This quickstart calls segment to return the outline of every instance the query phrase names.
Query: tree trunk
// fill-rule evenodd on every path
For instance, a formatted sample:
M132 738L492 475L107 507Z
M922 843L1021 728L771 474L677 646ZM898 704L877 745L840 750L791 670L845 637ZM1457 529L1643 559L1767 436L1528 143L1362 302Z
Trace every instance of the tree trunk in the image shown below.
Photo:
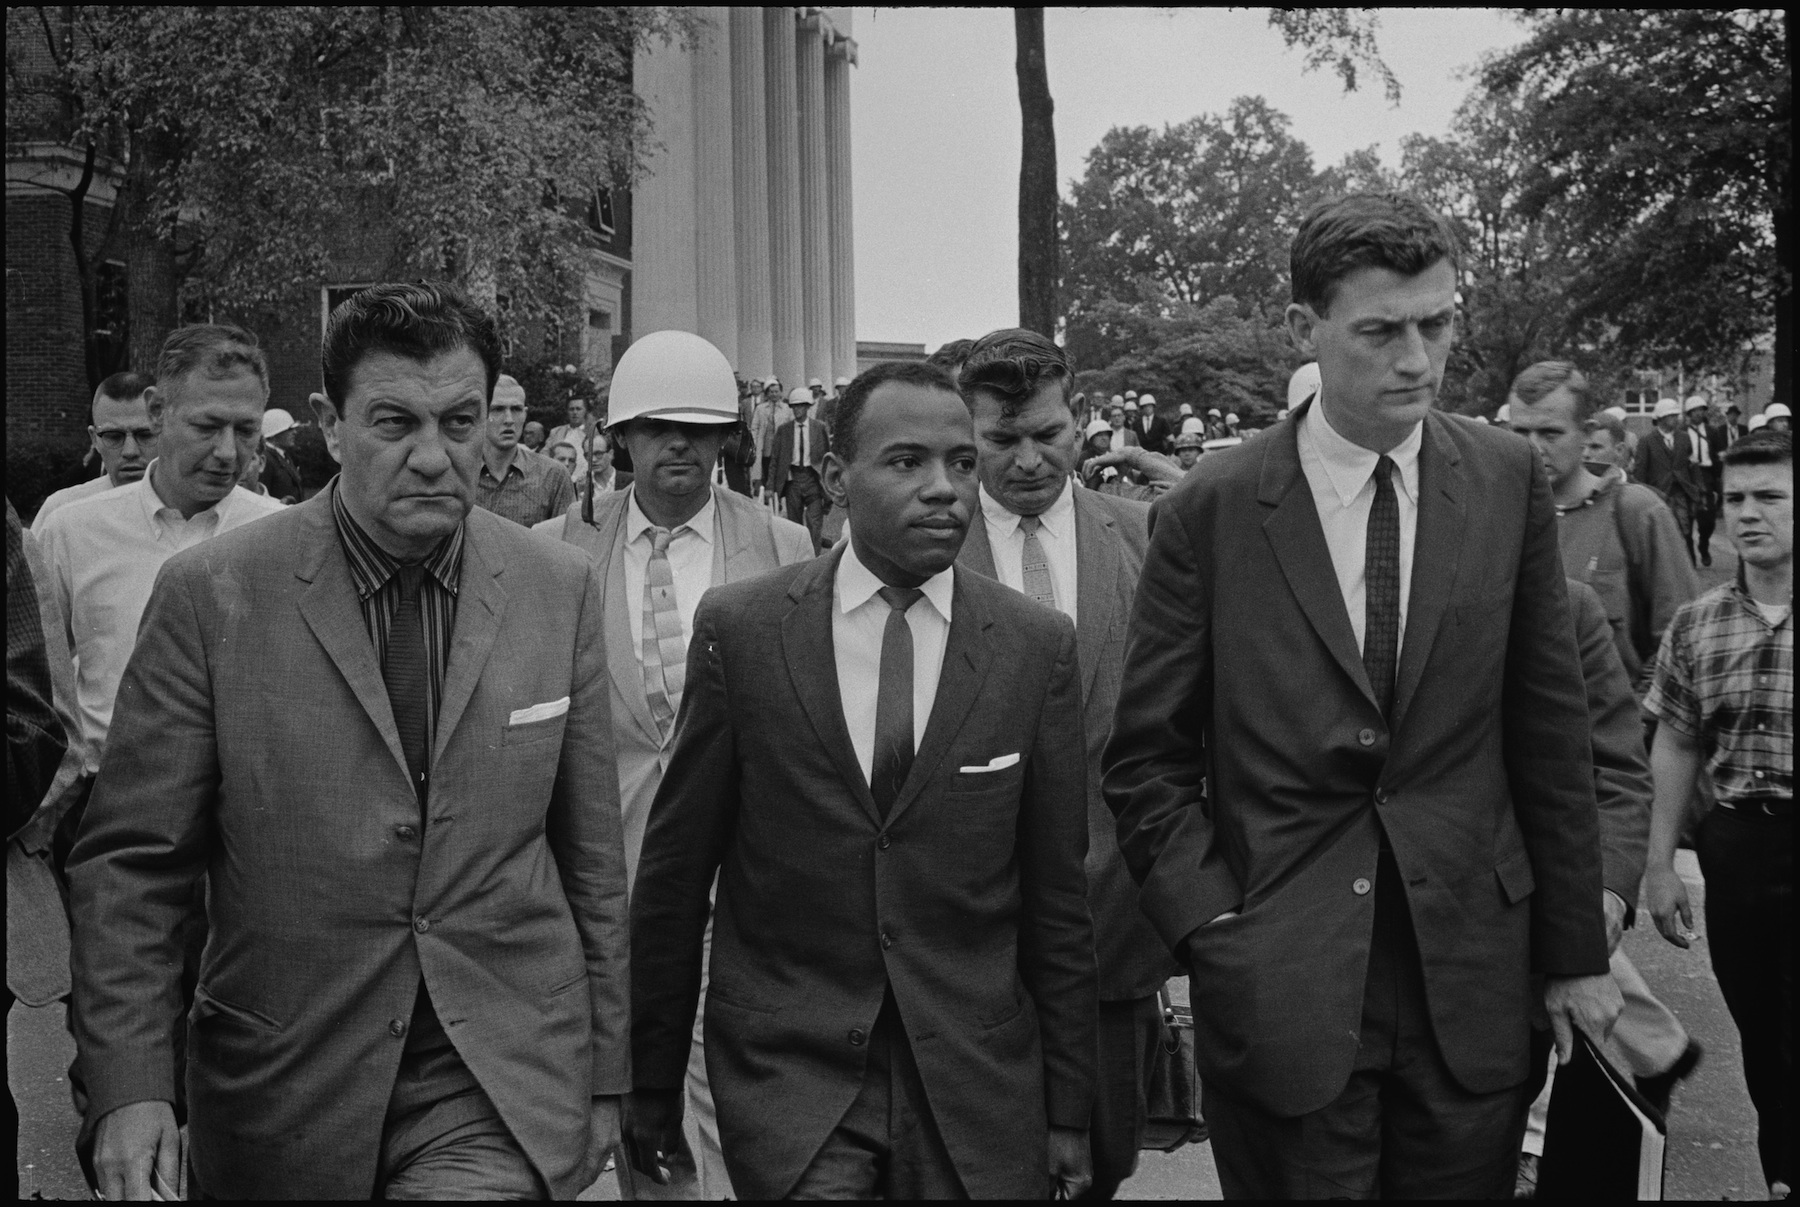
M1044 9L1020 8L1014 10L1017 46L1016 69L1022 116L1022 137L1018 216L1019 238L1018 277L1020 326L1054 339L1058 319L1057 290L1059 271L1059 248L1057 230L1058 196L1053 104L1048 85L1044 41Z
M1783 156L1774 217L1774 231L1777 272L1775 306L1775 337L1772 394L1771 400L1792 406L1793 367L1794 361L1793 289L1795 280L1794 245L1790 224L1794 214L1794 185L1791 168L1791 156ZM1794 53L1790 13L1781 16L1790 64Z
M175 215L159 213L154 192L158 181L174 160L167 136L140 133L131 138L131 153L118 203L124 209L123 222L128 289L129 369L153 374L165 337L179 325L178 282L175 249Z

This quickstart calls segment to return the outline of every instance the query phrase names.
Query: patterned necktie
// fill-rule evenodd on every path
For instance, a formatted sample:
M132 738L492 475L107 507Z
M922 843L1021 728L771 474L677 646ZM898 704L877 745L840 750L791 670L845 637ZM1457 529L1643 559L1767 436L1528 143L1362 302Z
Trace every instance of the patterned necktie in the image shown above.
M913 672L913 642L905 611L924 594L918 589L883 586L878 592L891 609L885 623L881 649L875 727L875 735L870 788L881 818L885 820L906 779L914 757Z
M415 789L423 802L427 762L428 706L428 670L421 610L420 591L425 571L421 564L401 565L396 573L400 587L400 600L390 623L383 675L400 742Z
M1399 639L1400 572L1400 542L1399 511L1392 478L1394 463L1385 455L1380 457L1374 472L1375 496L1369 515L1366 535L1364 664L1382 716L1388 717L1392 703Z
M647 704L664 740L668 738L678 713L685 682L686 645L681 626L671 567L667 554L673 535L672 529L652 525L652 552L647 564L641 626L641 652Z
M1051 608L1057 608L1054 584L1043 547L1038 535L1041 525L1041 516L1020 516L1019 526L1025 535L1022 554L1022 591L1036 602Z

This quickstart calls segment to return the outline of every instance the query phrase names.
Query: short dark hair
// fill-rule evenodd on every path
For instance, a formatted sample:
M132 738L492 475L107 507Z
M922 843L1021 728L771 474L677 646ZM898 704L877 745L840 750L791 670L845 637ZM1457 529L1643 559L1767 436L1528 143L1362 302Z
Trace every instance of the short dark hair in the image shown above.
M257 377L266 394L269 388L269 377L266 360L255 335L238 326L227 324L192 324L175 329L167 336L159 353L154 384L160 384L159 396L167 396L176 381L198 371L211 379L225 378L240 370L248 370Z
M1050 340L1037 332L1019 328L995 330L975 341L966 356L958 380L964 399L972 405L974 392L978 390L993 395L1000 401L1003 414L1016 414L1048 382L1060 382L1064 404L1071 402L1073 387L1073 373L1066 354Z
M858 375L844 390L839 400L832 439L833 451L846 463L856 460L858 428L869 398L882 384L895 383L935 388L962 397L957 384L946 369L929 362L891 361L878 363Z
M1325 314L1339 281L1353 272L1366 267L1382 267L1412 277L1447 258L1460 275L1460 254L1454 230L1442 216L1409 193L1382 192L1352 194L1316 204L1304 217L1291 245L1290 258L1293 301Z
M1742 437L1730 445L1719 457L1723 467L1792 464L1792 433L1784 431L1773 431L1763 428Z
M486 369L486 395L489 400L500 373L500 343L495 322L457 289L439 282L378 284L353 295L333 310L326 328L322 358L322 375L325 393L341 416L354 367L374 352L387 352L420 362L465 346L478 355Z
M1592 415L1582 424L1583 430L1589 433L1605 430L1616 442L1625 443L1628 437L1628 430L1624 422L1615 415L1601 411Z
M109 376L100 383L95 394L95 401L104 398L121 401L128 401L138 398L149 388L156 384L155 379L149 375L132 371L122 371Z
M1559 360L1540 361L1521 371L1514 379L1509 388L1509 394L1527 406L1535 406L1559 389L1567 389L1575 400L1573 419L1578 424L1585 423L1592 415L1596 408L1590 394L1586 377L1571 363Z
M968 339L959 339L946 342L927 358L927 363L955 372L963 365L977 341Z

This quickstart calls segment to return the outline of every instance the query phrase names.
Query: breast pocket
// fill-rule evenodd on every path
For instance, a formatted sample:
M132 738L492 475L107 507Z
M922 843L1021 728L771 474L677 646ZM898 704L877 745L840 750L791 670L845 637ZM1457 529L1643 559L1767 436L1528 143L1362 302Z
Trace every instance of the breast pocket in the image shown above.
M567 714L565 713L550 718L505 726L502 732L502 745L511 746L550 741L561 737L565 729Z

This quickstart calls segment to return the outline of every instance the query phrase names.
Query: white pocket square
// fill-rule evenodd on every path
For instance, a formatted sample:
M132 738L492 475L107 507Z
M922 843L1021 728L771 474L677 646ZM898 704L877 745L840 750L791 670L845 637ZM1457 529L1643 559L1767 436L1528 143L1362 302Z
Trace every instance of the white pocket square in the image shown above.
M508 725L513 726L546 720L565 714L570 708L570 697L566 696L556 700L512 711L509 717Z
M1020 760L1020 754L1015 752L1007 755L998 756L986 765L960 767L959 772L977 774L1001 771L1016 765Z

